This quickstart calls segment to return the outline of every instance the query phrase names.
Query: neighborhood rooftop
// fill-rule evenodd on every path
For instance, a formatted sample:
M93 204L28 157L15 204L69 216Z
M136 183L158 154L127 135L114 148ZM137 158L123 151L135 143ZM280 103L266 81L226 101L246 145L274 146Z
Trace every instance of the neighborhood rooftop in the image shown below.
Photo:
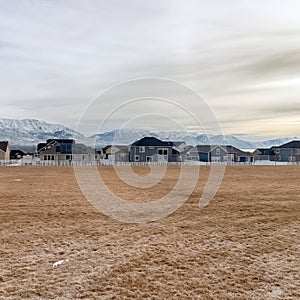
M174 144L174 142L166 141L162 141L155 137L143 137L143 138L133 143L132 146L149 146L147 145L156 146L162 147L164 146L168 146L166 147L173 146Z
M164 141L152 136L145 136L129 145L108 145L99 150L75 141L74 139L47 139L47 142L37 144L37 149L35 153L25 153L20 150L14 150L10 151L8 141L0 141L0 161L6 161L10 159L30 161L30 157L35 160L45 163L62 164L70 164L76 162L80 162L97 164L132 163L154 163L158 162L179 163L187 162L222 163L230 164L239 163L253 164L259 161L300 163L300 140L294 140L279 146L274 146L270 148L258 148L253 152L245 151L231 145L199 145L195 146L187 145L181 141Z

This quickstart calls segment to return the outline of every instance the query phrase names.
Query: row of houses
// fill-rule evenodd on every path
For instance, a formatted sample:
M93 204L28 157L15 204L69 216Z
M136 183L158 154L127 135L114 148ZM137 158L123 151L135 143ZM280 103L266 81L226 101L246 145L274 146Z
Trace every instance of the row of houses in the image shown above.
M62 162L98 162L105 161L109 163L144 162L142 163L160 162L179 163L183 162L196 161L210 163L253 163L257 161L292 162L300 162L300 141L292 141L277 147L265 148L260 148L253 151L244 151L233 146L227 145L206 145L190 146L183 142L177 142L163 141L153 137L144 137L130 145L109 145L99 150L93 148L77 142L72 139L49 139L44 143L38 144L35 153L27 154L20 150L9 150L9 146L8 142L0 142L0 160L34 158L40 161L57 163Z
M243 163L252 163L256 161L300 162L300 141L292 141L277 147L265 148L260 148L253 151L244 151L233 146L229 145L207 145L189 146L182 142L165 142L153 137L145 137L128 146L110 145L102 149L103 151L104 158L113 161L146 162L166 161L171 162L197 161L206 162L217 162L232 163L236 162Z

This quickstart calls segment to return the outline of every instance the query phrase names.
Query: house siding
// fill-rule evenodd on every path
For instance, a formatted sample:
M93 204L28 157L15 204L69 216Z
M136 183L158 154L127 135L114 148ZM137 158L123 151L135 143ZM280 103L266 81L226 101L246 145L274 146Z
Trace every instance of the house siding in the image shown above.
M177 162L181 161L181 157L179 151L177 151L176 147L174 142L165 142L153 137L145 137L133 143L130 147L129 154L130 162L165 162L163 161L172 162ZM181 144L183 143L178 143Z
M150 146L131 146L130 149L130 161L133 162L138 161L143 162L147 162L147 158L149 163L149 158L151 158L152 162L157 162L167 160L165 161L172 162L176 162L180 161L179 155L177 154L173 154L173 149L172 147ZM164 153L164 151L167 151L167 155L161 155L158 153ZM138 160L136 159L138 156Z
M9 160L10 158L10 152L9 143L7 142L0 142L1 143L0 154L0 160Z
M51 141L43 147L37 147L41 149L38 153L38 157L43 161L53 161L57 162L62 161L93 161L98 160L99 155L96 150L90 147L86 146L82 144L76 144L71 139L68 143L66 139L61 142L53 143L53 140L49 140L46 142ZM46 146L49 145L49 147Z

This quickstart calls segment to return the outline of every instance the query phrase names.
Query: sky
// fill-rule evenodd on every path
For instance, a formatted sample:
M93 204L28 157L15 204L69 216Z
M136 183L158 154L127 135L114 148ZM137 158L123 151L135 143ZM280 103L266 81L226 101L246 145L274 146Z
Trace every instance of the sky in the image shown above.
M149 128L199 130L191 116L193 112L202 123L208 107L225 134L280 136L300 136L300 1L252 0L214 0L210 1L192 0L161 0L157 1L123 0L98 1L94 0L10 0L0 0L0 101L2 118L33 118L66 125L74 129L80 122L80 130L87 134L92 134L96 127L104 131L126 126ZM168 87L168 80L187 87L187 91L180 94L175 86ZM201 127L213 133L214 127L204 121ZM133 102L133 95L139 98L148 97L145 101ZM147 77L156 78L149 86L149 80L133 80ZM110 119L106 126L100 127L101 122ZM197 97L191 96L188 90L197 93ZM167 83L163 93L161 87ZM164 103L157 98L167 99ZM118 108L123 103L129 103Z

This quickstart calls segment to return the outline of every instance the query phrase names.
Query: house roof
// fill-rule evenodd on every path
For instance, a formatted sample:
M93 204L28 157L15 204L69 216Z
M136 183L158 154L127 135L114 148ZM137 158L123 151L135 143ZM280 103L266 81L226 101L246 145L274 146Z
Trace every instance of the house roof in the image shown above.
M112 147L112 145L108 145L102 148L103 153L104 152L111 147Z
M21 150L11 150L10 153L11 156L19 154L20 155L26 155L24 154L26 153Z
M129 147L125 145L116 145L115 147L119 148L118 149L117 153L118 152L123 152L128 153L129 151Z
M113 147L114 147L116 151L115 152L115 153L122 152L129 152L129 147L126 145L108 145L103 148L102 149L103 152L106 153L106 151Z
M48 144L46 143L39 143L37 146L37 150L38 152Z
M21 150L11 150L10 153L10 159L15 159L20 158L26 155L25 152L24 152Z
M183 141L177 141L173 142L174 146L178 146L185 145L186 147L186 143Z
M196 148L197 149L196 151L203 153L208 153L215 149L215 148L219 147L225 151L226 152L230 154L231 153L235 153L240 156L245 155L247 156L250 155L250 152L246 152L239 149L233 146L229 145L197 145Z
M240 156L246 155L247 156L251 155L251 153L246 151L241 150L233 146L229 145L230 146L223 146L221 147L225 147L226 151L229 153L235 153Z
M197 151L200 152L205 153L209 153L214 147L215 146L207 145L197 145L196 148Z
M213 150L218 147L223 149L223 150L228 152L227 148L226 147L228 146L220 145L197 145L196 148L198 152L207 153L211 152Z
M281 148L299 148L300 150L300 140L296 140L289 142L278 147Z
M8 141L0 141L0 150L3 150L1 151L6 152L8 148Z
M151 146L168 147L173 147L174 143L172 142L170 142L162 141L154 137L143 137L143 138L133 143L132 146Z
M73 139L47 139L47 144L48 144L55 141L56 142L62 144L71 144L75 143L75 140Z
M262 155L273 155L274 153L273 154L273 149L271 148L258 148L254 151L257 152L255 153L260 152L257 154Z

